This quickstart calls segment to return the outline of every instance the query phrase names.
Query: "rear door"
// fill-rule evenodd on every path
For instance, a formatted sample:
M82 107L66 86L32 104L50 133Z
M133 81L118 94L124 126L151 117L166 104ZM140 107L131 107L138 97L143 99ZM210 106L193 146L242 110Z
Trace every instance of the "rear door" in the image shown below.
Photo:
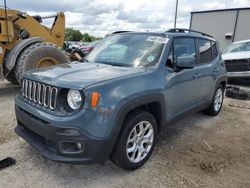
M203 103L208 102L211 98L215 84L216 78L217 70L219 70L217 66L219 66L217 62L218 62L218 53L217 51L213 51L213 47L216 47L216 42L201 38L197 38L196 40L197 50L197 63L196 68L199 73L199 77L201 84L200 90L199 91L200 95L199 98L199 102Z
M196 76L197 72L195 68L183 69L177 69L175 66L176 59L179 57L184 58L188 58L193 57L193 61L196 61L196 51L195 42L194 38L188 37L180 37L173 39L172 47L169 53L168 58L166 65L166 82L165 95L167 99L167 115L168 121L175 117L181 114L190 109L195 109L197 100L199 96L200 80Z

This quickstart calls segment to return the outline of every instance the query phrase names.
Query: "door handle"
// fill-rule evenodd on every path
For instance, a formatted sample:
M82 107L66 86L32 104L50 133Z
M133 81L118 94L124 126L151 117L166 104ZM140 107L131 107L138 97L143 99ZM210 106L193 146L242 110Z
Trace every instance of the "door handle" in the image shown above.
M219 72L221 70L218 68L216 68L212 71L215 73Z
M200 73L196 73L191 77L194 79L200 78L202 75Z

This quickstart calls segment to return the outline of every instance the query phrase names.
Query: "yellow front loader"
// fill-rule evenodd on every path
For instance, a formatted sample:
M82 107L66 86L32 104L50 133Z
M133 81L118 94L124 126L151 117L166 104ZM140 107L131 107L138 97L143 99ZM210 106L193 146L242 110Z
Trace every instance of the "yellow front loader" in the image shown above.
M45 67L58 64L65 63L69 62L68 58L59 47L63 47L64 40L65 20L65 16L63 12L57 14L44 17L38 16L31 16L24 12L19 11L15 10L4 9L0 8L0 67L2 76L9 81L15 83L20 83L22 78L22 74L27 71L36 68ZM41 24L43 20L49 18L55 18L51 28Z

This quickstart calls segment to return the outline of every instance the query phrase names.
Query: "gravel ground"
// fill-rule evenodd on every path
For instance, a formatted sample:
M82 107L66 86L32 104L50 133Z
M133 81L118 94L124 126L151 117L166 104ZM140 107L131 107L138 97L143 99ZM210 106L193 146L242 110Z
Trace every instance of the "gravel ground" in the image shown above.
M153 154L148 162L141 168L135 171L125 171L119 168L108 161L103 165L77 165L61 164L45 159L31 146L16 135L13 130L16 124L14 112L14 98L19 88L7 85L8 89L3 89L7 84L0 83L0 159L9 156L13 157L17 160L17 164L0 171L0 187L104 187L200 187L222 187L233 188L237 187L244 188L250 187L250 111L250 102L238 101L226 98L223 107L222 112L216 117L212 117L199 113L190 115L178 122L169 126L164 137L160 138Z

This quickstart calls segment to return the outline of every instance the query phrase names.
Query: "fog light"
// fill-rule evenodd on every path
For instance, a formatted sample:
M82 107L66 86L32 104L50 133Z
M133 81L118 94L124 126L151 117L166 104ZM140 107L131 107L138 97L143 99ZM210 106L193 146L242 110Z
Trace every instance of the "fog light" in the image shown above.
M81 143L77 143L77 147L80 151L82 148L82 144Z
M81 143L77 142L65 141L61 141L59 144L59 148L60 152L68 154L74 154L84 152L85 148L85 146L83 142Z

